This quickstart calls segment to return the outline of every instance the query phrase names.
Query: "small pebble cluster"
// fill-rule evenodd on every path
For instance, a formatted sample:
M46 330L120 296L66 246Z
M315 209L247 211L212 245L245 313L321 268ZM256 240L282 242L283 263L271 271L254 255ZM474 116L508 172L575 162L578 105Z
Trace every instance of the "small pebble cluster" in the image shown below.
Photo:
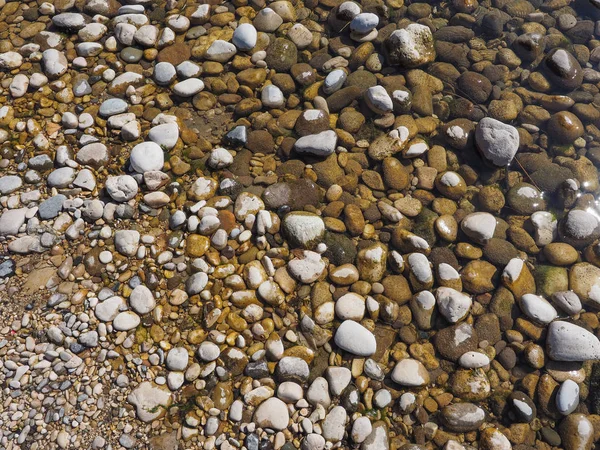
M600 118L600 6L596 0L274 0L60 0L0 1L0 449L295 450L354 449L365 450L591 450L600 440Z

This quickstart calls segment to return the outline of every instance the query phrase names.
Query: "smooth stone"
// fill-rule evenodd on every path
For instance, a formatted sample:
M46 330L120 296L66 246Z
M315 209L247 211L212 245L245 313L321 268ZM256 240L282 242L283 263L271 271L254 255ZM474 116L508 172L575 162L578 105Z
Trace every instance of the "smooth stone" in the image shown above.
M153 171L158 171L162 170L164 163L164 155L163 151L159 145L150 141L148 142L144 142L137 145L132 149L130 156L130 163L132 167L136 172L141 173Z
M17 235L21 226L25 223L27 208L18 208L20 209L5 210L0 217L0 236L14 235L13 236ZM62 209L62 202L61 207Z
M129 311L125 311L118 314L113 321L113 327L118 331L127 331L136 328L140 324L141 320L139 316L133 312Z
M495 229L497 224L496 219L492 214L484 212L477 212L475 213L471 213L464 217L461 223L461 229L465 234L476 242L481 244L485 243L494 236Z
M379 23L379 18L376 14L370 13L360 13L354 17L350 23L350 30L355 32L359 34L367 34L372 30L376 28Z
M377 351L377 343L374 335L364 327L358 323L351 320L346 320L337 328L334 339L335 344L342 349L358 356L371 356Z
M429 373L421 362L414 359L406 358L397 363L392 372L391 377L394 382L403 386L414 387L429 385L430 380Z
M183 97L190 97L200 92L204 89L204 84L201 79L194 78L190 78L173 85L173 92L177 95Z
M153 75L154 79L158 85L169 85L177 76L177 71L175 67L169 62L160 62L155 65Z
M350 435L353 441L358 444L362 443L372 432L372 427L371 420L365 416L361 416L356 419L353 423Z
M522 296L519 304L524 313L531 319L544 325L549 323L553 320L558 317L557 311L555 309L547 300L540 296L532 294L526 294Z
M140 233L135 230L116 230L114 237L115 249L120 253L126 256L133 256L137 251L140 239Z
M64 203L67 199L66 195L58 194L46 200L39 205L38 213L41 219L44 220L52 219L58 216L61 211L62 211Z
M158 125L151 128L148 135L148 139L154 142L159 145L162 149L168 150L172 149L176 145L179 138L179 126L175 123L165 123Z
M309 154L317 156L328 156L335 152L338 137L335 131L331 130L327 130L320 133L304 136L298 139L294 145L295 151L301 154Z
M549 324L546 340L546 345L548 356L555 361L575 361L600 360L600 341L594 334L579 326L568 322L560 321L556 321Z
M341 69L335 69L327 75L324 81L323 90L325 94L331 94L342 88L347 78L347 74L345 70Z
M106 179L105 188L111 198L118 202L127 202L136 196L138 191L138 185L134 177L127 175L121 175L117 176L110 176Z
M325 231L325 225L320 216L311 213L300 211L288 213L284 218L282 225L283 231L290 240L290 243L295 247L300 247L309 249L314 248L322 241Z
M553 303L566 313L571 316L577 314L581 311L582 307L581 301L576 293L572 291L553 292L551 299Z
M118 98L111 98L106 100L100 105L99 112L100 116L108 117L126 112L129 106L125 100Z
M148 381L145 381L140 384L128 395L127 400L136 407L136 412L139 419L144 422L150 422L163 416L166 412L167 408L172 402L172 396L166 387L157 385Z
M68 66L68 62L66 57L63 52L59 51L55 49L46 49L42 54L42 63L44 68L44 72L49 78L53 79L58 78L64 74L67 70Z
M493 118L487 117L479 121L475 131L475 140L478 147L481 151L486 159L497 166L506 166L512 161L518 150L520 143L519 133L516 128L511 125L505 124Z
M268 428L279 431L287 428L289 420L289 413L286 403L275 397L271 397L260 404L254 412L253 421L256 422L257 426L263 428Z
M360 447L360 450L390 450L390 445L387 427L384 421L377 421L372 426L372 431L370 435L363 441Z
M21 177L14 175L7 175L0 177L0 194L4 195L9 194L15 191L21 187L23 183Z
M310 284L318 279L326 268L325 262L322 259L320 254L312 251L305 250L299 255L288 263L288 269L291 275L299 281L306 284Z
M133 310L137 313L142 315L147 314L153 310L156 306L156 301L153 294L148 287L142 285L138 285L132 291L129 298L129 302Z
M183 371L187 368L189 355L187 350L183 347L176 347L171 349L168 353L165 361L166 365L169 370L178 371Z
M229 61L237 52L236 46L229 42L222 40L216 39L210 46L206 52L204 56L206 59L223 63Z
M459 358L458 362L461 367L470 369L479 368L487 366L490 362L489 357L483 353L475 351L470 351L465 353Z
M485 420L486 416L485 411L476 405L471 403L463 402L465 403L455 403L447 406L442 409L442 416L449 429L456 432L467 432L477 430Z
M383 86L377 85L379 86L373 86L367 89L364 95L367 106L374 112L378 114L385 114L392 111L394 107L392 100L386 90Z
M78 151L76 155L76 159L80 164L90 166L94 168L99 168L109 162L109 155L108 148L103 144L99 142L94 142L84 146Z
M568 379L563 382L558 390L556 397L556 405L559 412L564 415L569 415L576 409L579 404L579 397L580 389L578 384L574 381Z
M109 322L115 319L119 312L127 307L124 299L118 296L113 296L98 303L94 309L94 313L97 319L103 322Z
M330 442L339 442L344 438L347 413L344 407L339 405L334 407L330 410L322 424L323 437Z
M240 51L247 51L252 50L256 46L257 40L257 31L255 27L251 24L247 23L243 23L238 26L233 33L232 42Z
M74 180L76 175L75 170L70 167L63 167L58 169L57 169L50 173L47 178L47 183L49 187L66 188Z

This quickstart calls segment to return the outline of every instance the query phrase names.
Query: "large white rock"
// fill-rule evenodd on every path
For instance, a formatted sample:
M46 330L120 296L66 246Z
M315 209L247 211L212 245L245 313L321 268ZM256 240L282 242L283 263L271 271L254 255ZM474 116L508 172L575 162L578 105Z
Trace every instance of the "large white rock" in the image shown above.
M478 243L484 244L493 237L497 223L495 218L492 214L485 212L476 212L467 215L461 222L461 229L466 235Z
M132 149L130 156L130 162L132 167L136 172L141 173L152 171L159 171L163 168L164 162L164 153L160 146L154 142L148 141L150 142L144 142L137 145Z
M264 106L270 108L278 108L282 107L285 103L285 98L281 89L274 85L272 84L266 86L262 89L261 96L261 101Z
M15 69L21 66L23 61L23 57L19 53L12 51L7 51L9 52L0 53L0 69L5 70L10 70Z
M205 54L205 58L210 60L219 62L224 63L233 57L237 52L236 46L229 42L222 40L216 39L207 50Z
M579 326L569 322L560 321L556 321L549 324L546 345L548 356L555 361L575 361L600 360L600 341L594 334Z
M337 405L330 410L322 424L323 436L328 442L338 442L342 440L344 436L347 417L347 413L344 407Z
M350 23L350 29L355 32L359 34L367 34L372 30L376 28L379 23L379 18L376 14L370 13L360 13L354 17Z
M9 194L15 191L21 187L23 183L22 179L18 176L14 175L6 175L1 177L0 178L0 194L4 195Z
M558 316L556 309L545 299L543 297L533 294L526 294L521 297L520 306L524 313L531 319L544 325L549 323Z
M175 79L177 75L176 69L171 63L162 61L155 65L153 75L154 79L157 84L163 85L167 85L171 83Z
M55 26L59 28L74 29L79 29L83 28L86 24L86 19L82 14L73 12L65 12L56 15L52 17L52 22Z
M213 149L207 161L208 166L214 169L220 169L228 166L232 164L234 159L231 153L223 147L218 147Z
M119 230L115 232L114 239L115 249L120 253L126 256L133 256L137 251L140 239L140 233L135 230Z
M343 85L347 78L347 74L345 70L341 69L335 69L327 75L324 81L323 90L325 94L330 94L340 89Z
M352 378L351 370L345 367L331 366L326 369L325 376L328 381L330 391L333 395L337 396L341 395L343 391L349 384Z
M519 134L516 128L511 125L505 124L493 118L487 117L479 122L476 128L475 137L476 143L485 158L497 166L506 166L511 162L518 150L520 142Z
M288 263L288 269L291 275L302 283L309 284L317 280L322 274L326 267L325 263L322 259L320 254L312 251L304 250L300 256L295 258Z
M134 37L135 41L144 47L153 47L155 44L158 37L158 28L153 25L143 25L135 31Z
M435 52L433 36L429 27L420 24L412 23L405 28L394 31L385 42L385 48L388 56L388 60L391 65L399 65L405 68L414 68L428 63L434 61L435 57Z
M195 78L189 78L185 80L175 84L173 87L173 92L177 95L183 97L188 97L192 96L196 94L204 89L204 84L202 80Z
M397 363L392 372L391 377L394 382L404 386L415 387L427 385L430 381L430 377L428 371L420 361L408 358L402 360Z
M109 322L115 319L119 313L121 311L126 308L126 304L125 300L121 297L117 296L112 296L105 300L97 303L97 304L94 310L94 313L97 319L103 322Z
M0 216L0 236L17 235L20 228L24 223L26 218L27 208L18 208L20 209L5 210Z
M166 365L169 370L177 371L181 371L185 370L188 364L189 355L187 350L183 347L175 347L170 350L167 355L166 361Z
M468 314L472 304L472 300L469 296L450 287L439 287L436 292L436 299L439 311L450 323L456 323L465 318Z
M305 248L313 248L320 243L325 231L325 225L321 217L315 214L302 211L294 211L286 215L283 220L283 230L289 238L293 246L299 246Z
M385 114L393 110L393 103L391 98L383 86L377 85L378 86L373 86L367 89L365 93L365 100L369 108L374 112L378 114Z
M156 305L156 301L153 294L148 287L142 285L138 285L132 291L129 298L129 302L133 310L137 313L142 315L146 314L150 312L154 309Z
M172 123L165 123L155 126L149 131L148 138L157 144L162 148L169 150L173 148L177 143L179 136L179 127L176 123L170 122Z
M349 292L338 299L335 303L335 315L342 320L349 320L360 321L364 317L365 309L365 299L359 294L353 292Z
M465 352L459 359L458 362L460 366L466 368L470 369L483 367L489 364L490 360L488 356L481 352L474 351Z
M371 420L366 416L361 416L356 419L352 425L352 429L350 434L353 441L358 444L363 442L372 432L372 427Z
M300 137L295 143L294 147L297 153L302 154L311 154L317 156L328 156L335 152L338 136L334 130L327 130L319 133Z
M279 431L287 428L289 420L289 413L286 403L275 397L271 397L260 404L256 410L253 419L257 426L263 428L268 428Z
M140 324L141 320L139 316L135 313L131 311L126 311L118 314L113 321L113 326L115 330L120 331L127 331L131 330L135 328Z
M195 295L200 293L208 283L208 275L203 272L198 272L189 277L186 282L186 290L187 294L191 295Z
M359 356L371 356L376 352L377 344L375 337L370 331L358 323L351 320L346 320L337 328L334 339L335 344L340 348L353 354Z
M138 185L135 179L129 175L121 175L117 176L110 176L106 179L105 186L107 192L111 198L118 202L125 202L130 200L136 196L138 191Z
M145 380L133 390L127 397L128 402L136 406L136 411L138 418L144 422L150 422L160 417L166 413L166 408L171 404L172 398L171 394L165 386L159 386Z
M42 54L42 64L44 69L44 73L51 79L57 78L63 75L67 70L68 66L68 62L66 56L60 51L51 48L46 50Z
M240 51L245 51L252 50L256 46L257 38L257 30L252 24L244 23L239 25L233 33L232 42Z

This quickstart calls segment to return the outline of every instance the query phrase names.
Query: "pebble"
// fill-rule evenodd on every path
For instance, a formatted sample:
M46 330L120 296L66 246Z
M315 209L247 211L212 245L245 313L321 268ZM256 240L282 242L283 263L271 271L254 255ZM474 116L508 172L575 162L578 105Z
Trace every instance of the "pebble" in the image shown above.
M204 89L204 84L202 80L195 78L189 78L175 84L172 89L175 94L184 97L190 97L200 92Z
M297 140L294 146L295 150L300 154L309 154L322 157L330 155L335 152L338 137L335 131L331 130L327 130L320 133L303 136Z
M271 397L260 404L254 413L254 417L253 419L260 428L269 428L275 430L282 430L286 428L290 419L288 409L284 402L275 397Z
M402 386L415 387L428 385L430 381L430 377L428 372L421 362L414 359L407 358L398 362L394 368L391 375L392 380Z
M519 149L520 141L519 135L517 129L510 125L501 122L492 118L486 117L478 122L475 132L475 137L476 143L485 158L496 166L506 166L510 164Z
M375 353L377 346L376 340L372 333L361 325L351 320L344 320L337 329L334 337L336 345L342 349L358 356L369 356Z
M363 450L438 447L453 450L523 447L592 448L598 407L598 375L593 362L599 358L597 305L600 301L600 225L596 203L600 157L597 128L598 29L593 12L564 7L567 2L496 2L492 5L464 0L435 4L389 0L383 9L366 2L252 2L183 5L171 0L155 5L148 1L62 0L36 3L2 2L3 32L0 42L3 100L0 110L0 242L0 298L12 300L10 308L0 308L0 374L5 390L1 415L0 448L91 448L322 449L355 447ZM114 421L104 421L108 401Z
M238 50L243 51L249 51L253 49L256 45L258 36L256 28L251 24L247 23L243 23L238 26L233 33L232 42Z
M572 380L568 379L561 384L556 396L556 405L559 412L564 415L568 415L575 411L579 403L579 398L580 390L578 384Z
M597 337L585 329L577 325L568 322L560 321L554 321L548 327L548 334L546 340L548 354L554 361L578 361L595 360L600 359L600 342Z
M163 151L158 144L151 142L145 142L138 144L131 150L130 159L130 163L135 172L142 173L153 171L159 171L163 168L164 162L164 156Z

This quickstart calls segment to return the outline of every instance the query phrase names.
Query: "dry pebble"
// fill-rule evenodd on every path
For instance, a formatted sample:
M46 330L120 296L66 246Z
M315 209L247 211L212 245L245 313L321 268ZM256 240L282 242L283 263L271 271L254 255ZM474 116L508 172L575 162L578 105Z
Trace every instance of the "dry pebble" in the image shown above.
M589 449L598 444L600 369L600 246L598 94L600 88L597 11L579 1L419 2L212 2L92 0L88 1L0 2L0 255L0 448L279 449L320 450L338 448L385 449Z

